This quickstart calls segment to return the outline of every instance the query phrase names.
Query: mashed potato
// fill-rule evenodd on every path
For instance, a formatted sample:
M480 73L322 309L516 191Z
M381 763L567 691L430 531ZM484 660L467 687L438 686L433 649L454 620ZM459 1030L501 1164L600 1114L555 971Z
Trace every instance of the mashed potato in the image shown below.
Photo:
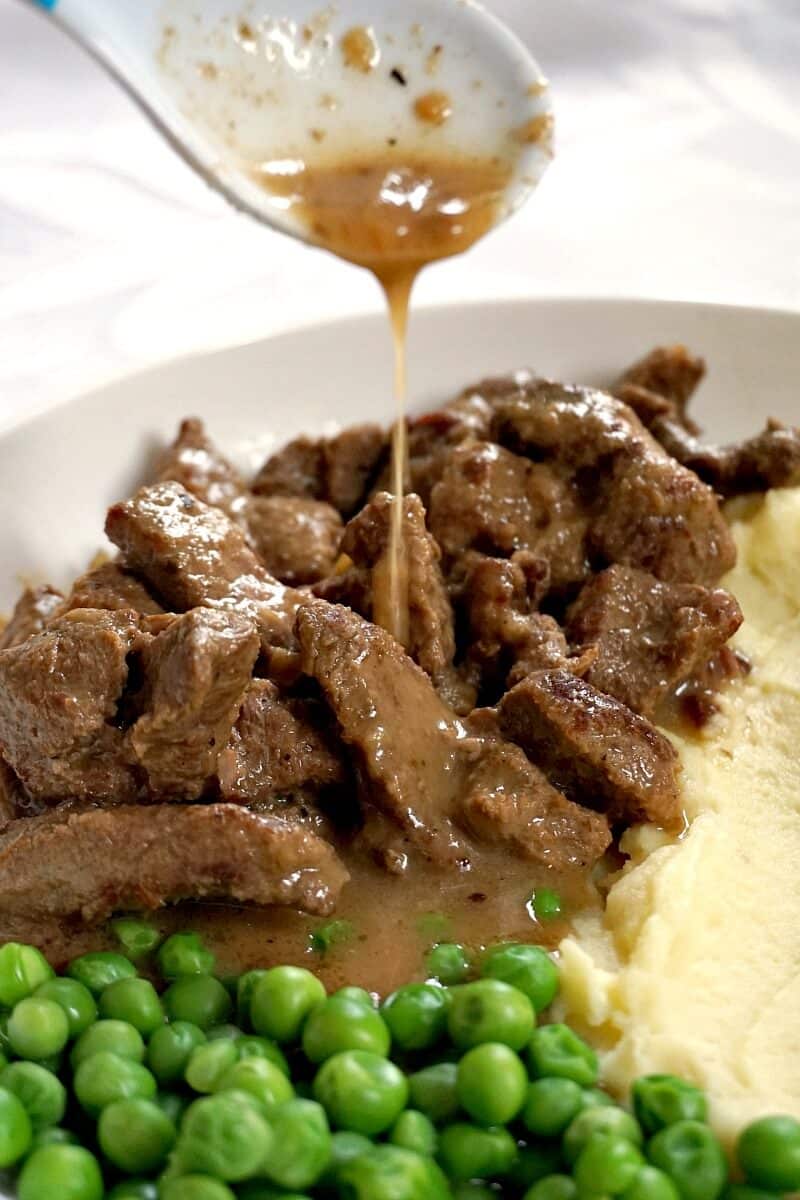
M727 689L722 714L697 739L675 739L683 764L688 832L677 843L646 827L628 834L631 863L611 890L605 915L583 920L562 947L565 1014L604 1048L604 1075L609 1086L623 1094L640 1073L672 1072L693 1080L708 1090L714 1123L723 1139L730 1140L743 1124L766 1112L786 1112L800 1118L800 488L769 493L764 502L740 505L734 520L739 564L723 582L740 600L746 619L734 642L753 661L752 675Z

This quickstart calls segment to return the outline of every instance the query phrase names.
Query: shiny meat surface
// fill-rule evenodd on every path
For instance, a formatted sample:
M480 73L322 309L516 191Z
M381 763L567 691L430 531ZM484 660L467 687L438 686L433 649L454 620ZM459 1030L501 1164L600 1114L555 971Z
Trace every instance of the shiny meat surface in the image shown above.
M160 456L154 475L156 482L175 481L205 503L219 508L235 519L240 519L246 502L244 481L238 472L207 435L203 422L195 418L189 418L182 422L175 440Z
M325 502L300 497L254 496L247 500L245 516L251 541L259 557L269 572L282 582L294 585L309 584L322 578L331 571L337 558L343 529L343 523L337 509Z
M365 424L348 429L333 437L318 439L299 437L268 459L253 481L252 490L259 496L291 496L326 501L338 509L343 516L350 516L364 500L371 480L387 447L387 437L378 425Z
M33 588L28 587L22 593L7 624L0 631L0 650L18 645L34 634L40 632L46 624L61 607L64 599L60 592L46 585Z
M144 615L157 615L163 613L163 609L140 580L118 562L108 562L91 569L76 580L63 606L63 612L81 608L116 610L132 610Z

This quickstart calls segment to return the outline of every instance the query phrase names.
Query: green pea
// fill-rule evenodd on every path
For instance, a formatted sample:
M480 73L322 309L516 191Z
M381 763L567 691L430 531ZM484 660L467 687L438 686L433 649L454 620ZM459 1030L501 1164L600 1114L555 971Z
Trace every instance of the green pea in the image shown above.
M255 1108L243 1103L235 1093L221 1092L201 1099L191 1104L184 1115L177 1147L177 1160L191 1172L205 1173L227 1182L239 1182L255 1176L272 1152L274 1141L273 1133L268 1123Z
M514 1187L523 1190L528 1188L533 1184L550 1175L560 1173L564 1170L565 1164L559 1143L546 1140L538 1140L526 1143L518 1143L516 1158L508 1174L508 1180Z
M455 1182L489 1178L502 1177L510 1171L517 1156L517 1145L511 1134L503 1128L482 1129L468 1123L457 1123L445 1127L439 1134L438 1159L447 1176Z
M646 1165L641 1167L623 1194L623 1200L680 1200L679 1193L675 1185L666 1173L653 1166Z
M452 1119L460 1109L457 1091L458 1068L456 1063L442 1062L421 1069L409 1077L410 1100L413 1106L421 1111L435 1123L441 1123Z
M484 1043L474 1047L465 1054L458 1064L457 1092L462 1108L479 1124L488 1126L509 1124L519 1112L525 1100L528 1083L527 1073L519 1056L503 1043Z
M305 1193L288 1192L261 1181L255 1181L246 1184L237 1190L237 1200L311 1200Z
M30 1156L23 1167L18 1182L18 1200L52 1200L55 1196L60 1200L102 1200L104 1192L103 1180L98 1161L89 1151L80 1146L60 1145L50 1145L40 1149Z
M295 1042L299 1040L310 1015L326 1001L325 987L310 971L292 966L279 966L271 969L255 980L251 990L249 1011L252 1026L256 1033L273 1039L279 1043Z
M106 1200L158 1200L158 1185L148 1180L133 1180L122 1181L106 1193Z
M201 1093L211 1093L216 1091L224 1075L238 1060L238 1053L234 1043L225 1039L198 1045L191 1053L184 1074L185 1080L194 1091Z
M614 1101L610 1095L599 1088L582 1088L581 1104L581 1108L584 1109L592 1107L603 1106L609 1107L614 1105Z
M237 1200L233 1192L223 1183L204 1175L196 1175L192 1174L171 1179L162 1184L159 1195L159 1200Z
M289 1078L290 1070L286 1057L280 1049L277 1044L266 1038L258 1036L240 1036L234 1042L240 1060L252 1057L266 1059L274 1064Z
M577 1185L571 1177L561 1174L551 1174L541 1179L525 1192L523 1200L577 1200L578 1194Z
M32 996L17 1002L8 1019L8 1036L13 1051L21 1058L40 1060L60 1053L69 1039L69 1021L63 1008L53 1001Z
M219 1081L215 1090L220 1091L234 1090L247 1093L256 1099L266 1117L270 1118L284 1105L295 1098L294 1087L281 1069L267 1059L251 1057L235 1063L226 1070Z
M137 918L129 917L123 917L112 921L112 928L126 955L131 959L135 960L148 954L153 951L161 939L161 934L154 926Z
M408 1081L398 1067L387 1059L369 1051L349 1050L334 1055L323 1064L316 1076L313 1089L315 1098L322 1104L334 1125L370 1136L374 1136L389 1129L406 1105L409 1093Z
M127 958L115 952L96 952L86 954L73 960L67 968L67 975L83 984L93 995L97 996L117 980L135 977L137 973L134 964Z
M176 1139L176 1131L173 1123L157 1104L150 1100L134 1098L114 1102L105 1107L100 1115L97 1131L98 1141L105 1156L119 1169L128 1173L149 1172L159 1168L164 1162Z
M206 948L200 936L193 932L181 932L170 935L158 949L157 960L160 973L167 980L175 980L183 976L198 975L212 975L216 962L214 954Z
M36 989L35 998L44 999L57 1003L64 1010L68 1021L70 1038L76 1038L97 1020L98 1013L97 1006L91 992L82 984L75 980L62 977L48 980Z
M250 1009L253 992L257 983L268 974L267 969L254 969L241 974L237 980L236 995L236 1007L237 1021L244 1027L250 1023Z
M187 1021L205 1030L226 1021L232 1010L232 1001L225 987L214 976L197 974L180 977L173 982L163 995L162 1000L170 1021Z
M320 1186L325 1189L325 1193L338 1185L341 1168L354 1159L372 1151L373 1147L372 1141L363 1135L350 1131L344 1130L331 1133L329 1162L319 1182Z
M0 948L0 1005L7 1008L12 1008L21 1000L33 994L41 984L54 977L54 971L39 950L32 946L14 942L8 942Z
M190 1058L194 1049L206 1043L206 1035L197 1025L183 1021L177 1021L156 1029L150 1038L147 1049L147 1065L161 1085L173 1083L183 1078Z
M730 1184L724 1190L722 1194L724 1200L778 1200L780 1194L772 1191L768 1191L750 1186L745 1184ZM674 1195L678 1195L677 1190Z
M720 1144L707 1126L695 1121L679 1121L656 1134L648 1144L647 1153L652 1164L665 1172L673 1180L683 1200L716 1200L722 1191L728 1176L727 1162Z
M591 1136L598 1133L627 1140L636 1147L641 1147L643 1140L642 1132L635 1118L621 1108L602 1106L596 1106L581 1110L568 1127L563 1137L563 1149L566 1160L571 1164L575 1162L584 1146Z
M33 1133L31 1122L27 1112L18 1096L0 1087L0 1169L8 1168L20 1160L28 1151L32 1143Z
M41 1129L34 1134L29 1153L47 1145L79 1145L80 1141L76 1134L66 1129L55 1126L50 1126Z
M431 1160L397 1146L379 1144L366 1154L346 1164L340 1171L343 1194L354 1200L449 1200L450 1194L447 1183L438 1166Z
M679 1120L705 1121L707 1117L707 1105L705 1096L698 1088L675 1076L662 1074L641 1077L635 1081L632 1090L633 1107L636 1116L646 1133L653 1134Z
M559 1137L583 1107L583 1092L579 1085L572 1080L553 1077L549 1077L536 1080L529 1085L520 1117L523 1124L528 1131L542 1137Z
M155 1102L176 1127L180 1125L183 1115L191 1100L188 1096L182 1093L170 1092L158 1092L155 1098Z
M580 1193L592 1192L614 1196L620 1195L632 1183L644 1161L638 1149L627 1138L601 1133L591 1135L584 1145L574 1165L573 1177Z
M412 1109L406 1109L399 1116L389 1132L389 1141L393 1144L432 1158L435 1154L437 1145L437 1135L435 1127L430 1119L422 1112Z
M164 1010L156 990L148 980L139 978L117 980L101 993L99 1001L99 1011L102 1018L126 1021L138 1030L146 1038L164 1025L165 1017Z
M230 1023L226 1023L212 1027L206 1031L206 1037L208 1041L223 1040L237 1041L243 1036L242 1031L238 1026Z
M387 998L381 1007L381 1014L389 1029L393 1044L405 1051L429 1049L440 1041L446 1031L447 1013L449 1002L449 993L443 988L427 984L410 984L400 988Z
M483 976L499 980L517 988L528 996L537 1014L549 1007L558 992L559 982L558 968L548 954L539 946L525 944L509 943L491 948L484 957L481 972Z
M741 1134L737 1144L737 1157L747 1181L759 1187L780 1191L793 1191L800 1188L800 1123L790 1116L773 1116L760 1119L750 1124Z
M467 977L471 968L471 959L464 946L456 943L446 943L442 942L433 947L426 957L425 966L427 975L445 985L453 985L463 982Z
M454 1200L497 1200L498 1193L490 1186L475 1182L458 1183L452 1191Z
M31 1062L15 1062L6 1067L0 1074L0 1086L15 1095L22 1103L30 1119L34 1134L47 1127L57 1125L63 1118L66 1109L67 1093L61 1081L50 1071L38 1064Z
M368 1009L372 1009L376 1008L376 1001L374 996L364 988L352 985L339 988L333 995L341 998L357 1002Z
M312 1063L320 1063L338 1053L349 1050L364 1050L382 1056L388 1054L391 1040L388 1027L380 1014L354 995L339 992L326 999L311 1011L305 1022L302 1038L303 1049L306 1056ZM254 995L254 1005L258 997L261 984ZM268 1032L262 1028L259 1032Z
M536 1076L552 1076L571 1079L583 1087L593 1085L598 1078L599 1070L597 1056L593 1049L564 1024L548 1024L536 1029L531 1036L527 1051L529 1066Z
M544 922L558 918L562 915L564 908L563 901L559 893L552 889L542 887L535 889L530 895L526 906L530 915L537 921Z
M352 940L355 934L355 927L350 921L342 919L335 919L320 926L309 934L309 946L312 951L321 955L325 955L336 948Z
M157 1091L155 1077L139 1063L108 1052L101 1052L84 1059L75 1071L72 1088L81 1107L92 1116L97 1116L107 1105L119 1100L133 1098L153 1099Z
M535 1017L530 1000L516 988L495 979L483 979L463 986L454 991L448 1014L448 1029L451 1039L458 1048L465 1049L486 1042L501 1042L518 1051L528 1042L534 1029Z
M268 1179L284 1188L297 1191L311 1187L320 1179L331 1157L331 1136L326 1114L321 1105L311 1100L295 1099L284 1104L276 1113L273 1122L274 1144L262 1170Z
M98 1053L108 1052L135 1062L143 1062L145 1055L145 1045L140 1032L127 1022L115 1020L100 1020L87 1028L74 1045L69 1058L74 1071L86 1059Z

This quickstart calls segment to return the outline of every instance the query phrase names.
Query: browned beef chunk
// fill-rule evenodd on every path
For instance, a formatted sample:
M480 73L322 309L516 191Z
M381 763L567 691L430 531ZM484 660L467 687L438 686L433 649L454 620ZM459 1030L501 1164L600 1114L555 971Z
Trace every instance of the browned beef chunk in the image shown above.
M0 759L0 832L25 810L25 795L17 777L8 765Z
M590 684L563 670L531 674L505 695L498 708L502 734L516 742L543 768L551 781L568 795L606 811L610 820L630 822L648 820L667 826L676 824L681 816L677 778L678 758L673 746L656 728L614 698L596 690Z
M408 472L410 491L420 496L426 508L430 507L432 489L439 480L453 448L465 442L487 439L491 416L490 407L485 397L466 391L444 408L409 420L407 430ZM381 490L391 490L390 465L387 461L378 485Z
M496 438L516 451L545 459L576 482L590 516L588 546L595 566L619 562L644 568L665 581L713 583L735 562L735 546L713 491L664 452L631 410L618 399L596 391L538 380L494 400Z
M644 716L652 716L660 700L715 655L741 624L742 616L736 600L722 588L712 590L695 585L662 583L643 570L616 565L589 580L568 613L567 632L573 645L596 648L597 654L583 677L594 687L613 696Z
M233 518L240 518L246 502L246 486L238 472L208 437L202 421L192 417L181 423L176 439L164 452L156 467L155 482L175 481L206 504L220 508Z
M628 368L621 377L614 392L633 408L648 426L651 418L665 412L671 412L686 429L697 433L696 427L687 414L688 403L705 374L706 366L704 360L691 354L685 346L679 344L656 348Z
M32 588L26 588L18 600L13 613L7 624L0 631L0 650L18 645L34 634L40 632L63 603L63 597L60 592L45 585Z
M433 487L430 515L431 529L450 563L470 548L489 555L507 556L518 550L530 550L550 565L550 586L559 590L585 578L589 570L585 546L587 521L574 489L545 463L534 463L491 442L468 442L452 450L444 466L440 481Z
M122 551L129 566L143 576L172 609L181 612L201 605L242 612L256 621L267 653L274 647L292 647L294 613L301 596L278 582L267 572L248 543L242 529L221 511L198 500L179 484L168 482L142 488L131 500L112 506L107 516L106 533Z
M321 706L312 701L282 698L275 684L266 680L253 680L249 687L226 747L220 755L217 766L221 792L224 799L246 804L264 804L274 800L343 783L347 777L347 769Z
M168 628L151 642L142 656L145 682L143 712L130 731L130 743L136 759L146 773L152 795L179 800L196 800L203 796L216 770L217 758L227 742L250 680L260 644L255 624L244 614L197 608L175 619Z
M135 624L136 614L83 609L51 622L45 630L13 648L0 652L0 752L33 799L92 798L116 803L132 797L136 791L135 779L125 751L123 734L113 723L128 674L128 655L141 636Z
M77 918L86 923L99 923L118 910L152 910L183 899L223 899L266 905L290 905L312 913L329 914L348 875L332 848L310 832L271 817L256 815L237 805L123 806L112 809L73 809L67 804L47 815L14 822L0 841L0 902L5 937L29 926L36 938L42 938L46 922Z
M590 860L608 844L604 824L560 797L560 807L531 764L496 737L469 736L468 728L441 702L426 675L404 654L398 644L379 627L367 623L350 610L315 601L298 610L298 633L305 670L318 681L361 770L366 798L404 835L404 842L386 840L387 849L396 864L402 863L409 845L441 863L466 865L471 845L461 832L464 828L495 841L506 840L530 857L554 862L559 841L551 835L549 822L557 808L562 828L568 823L573 834L563 842L563 864ZM375 821L366 812L370 839L376 843ZM576 848L577 841L584 845L581 855Z
M163 609L140 580L119 562L108 562L91 569L75 582L63 607L64 612L82 608L113 610L130 610L146 615L158 615L163 613Z
M411 494L403 499L401 535L401 576L404 580L408 609L408 627L402 638L408 653L429 676L444 699L458 711L469 711L474 703L474 695L453 669L455 642L452 609L440 565L440 550L426 527L425 510L418 496ZM390 572L390 544L394 505L393 496L379 492L347 525L341 545L342 553L352 561L352 567L323 585L323 594L346 604L388 630L393 627L393 617Z
M751 492L761 492L773 487L793 486L800 482L800 427L787 427L772 419L762 432L748 439L728 445L704 445L673 420L664 415L653 422L652 431L667 451L676 459L695 473L721 495L728 497Z
M362 503L386 446L386 436L378 425L360 425L329 438L317 439L302 437L295 439L268 460L253 481L252 490L259 496L289 496L327 501L347 517Z
M278 579L287 584L308 584L323 578L331 571L336 560L343 527L339 512L328 503L299 497L259 496L249 499L246 510L246 520L252 543L268 571Z

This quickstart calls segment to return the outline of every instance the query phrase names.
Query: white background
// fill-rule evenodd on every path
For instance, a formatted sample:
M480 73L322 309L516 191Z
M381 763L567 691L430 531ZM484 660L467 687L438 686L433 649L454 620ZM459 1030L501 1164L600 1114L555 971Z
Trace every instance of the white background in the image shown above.
M419 289L418 303L518 295L617 295L699 299L800 309L800 0L494 0L493 6L530 44L554 85L558 124L558 157L527 209L466 257L428 272ZM176 159L119 90L80 51L19 0L0 0L0 423L56 402L90 386L180 354L260 337L276 331L380 305L374 283L363 274L232 214Z

